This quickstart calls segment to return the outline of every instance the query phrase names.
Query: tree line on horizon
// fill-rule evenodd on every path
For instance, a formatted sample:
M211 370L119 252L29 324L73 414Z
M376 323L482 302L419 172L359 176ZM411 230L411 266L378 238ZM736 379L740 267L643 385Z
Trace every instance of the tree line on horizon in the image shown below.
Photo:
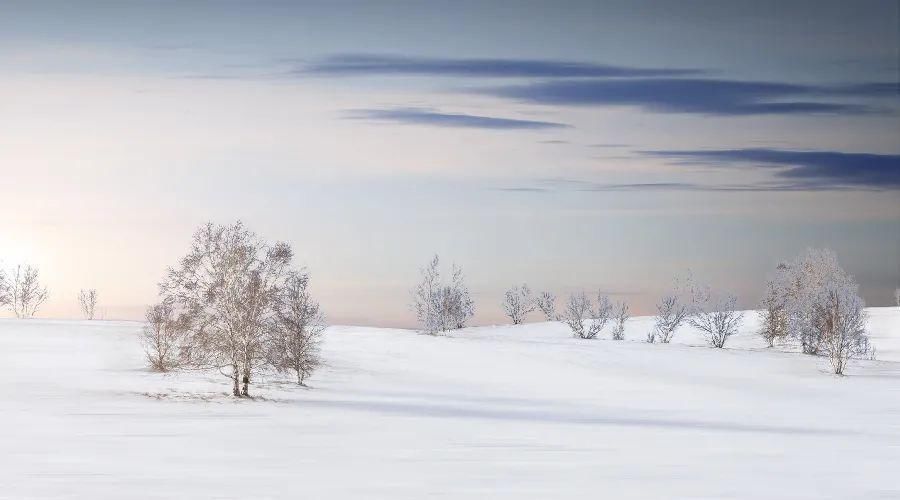
M798 344L804 354L827 356L835 374L843 374L850 359L874 359L875 351L865 332L866 318L865 305L858 292L859 286L841 267L834 252L827 249L809 249L793 260L779 263L773 277L767 281L760 312L762 321L758 334L764 338L768 346ZM676 279L672 291L661 297L657 304L654 324L644 339L648 343L670 343L678 329L686 324L698 330L711 347L724 348L728 339L738 333L744 313L737 309L737 297L730 293L716 293L707 285L700 284L689 274L686 278ZM513 325L521 324L530 313L540 310L546 320L563 322L577 339L595 339L612 322L611 339L625 340L625 323L629 320L629 306L623 301L614 305L602 291L598 293L595 305L583 290L570 295L561 314L556 313L556 295L547 291L535 296L526 283L506 290L501 306ZM442 282L438 268L439 258L436 254L425 268L420 269L421 281L414 289L412 306L423 333L436 335L463 328L474 313L474 304L465 285L461 270L454 263L449 282ZM900 307L900 290L895 295Z
M188 254L168 270L159 285L159 302L147 308L141 340L148 363L153 370L199 369L216 371L231 380L233 396L249 396L251 382L267 371L291 375L301 387L321 362L319 347L327 322L310 292L310 272L292 266L293 251L289 243L267 243L238 221L229 225L205 224L194 233ZM855 280L842 269L833 251L810 249L794 259L780 263L766 285L760 307L761 326L758 332L769 345L797 345L804 354L828 357L835 374L842 374L851 359L874 358L874 351L865 332L866 313ZM729 338L737 334L744 313L736 309L737 299L733 294L715 292L689 275L679 280L657 302L654 324L643 340L648 343L668 344L683 324L697 329L712 347L724 348ZM597 339L610 323L610 339L624 341L630 306L623 301L614 304L601 290L594 301L583 291L571 294L558 314L555 295L547 290L536 295L526 284L512 286L503 296L501 306L513 325L523 324L529 314L539 311L547 321L564 323L576 339ZM420 270L421 280L411 291L411 308L424 334L440 335L464 328L475 315L475 303L466 285L462 269L452 264L448 279L442 276L437 254ZM50 295L36 267L20 264L9 276L0 269L0 307L10 307L18 318L31 318ZM84 317L93 320L98 301L97 289L82 289L77 297ZM895 296L900 307L900 288Z

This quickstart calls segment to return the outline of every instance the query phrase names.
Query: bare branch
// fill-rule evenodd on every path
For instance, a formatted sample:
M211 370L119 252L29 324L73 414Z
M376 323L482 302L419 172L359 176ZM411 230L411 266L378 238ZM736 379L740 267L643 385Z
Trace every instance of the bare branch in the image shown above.
M84 317L89 320L93 320L95 315L95 311L98 299L98 295L96 289L82 289L79 293L78 299Z
M507 316L512 320L513 324L521 324L527 315L535 310L537 305L527 284L524 284L519 287L513 287L505 293L504 301L502 305Z
M41 306L47 299L49 295L48 289L40 283L39 274L39 269L26 264L17 266L13 274L13 278L9 293L11 299L13 311L17 318L30 318L34 316Z

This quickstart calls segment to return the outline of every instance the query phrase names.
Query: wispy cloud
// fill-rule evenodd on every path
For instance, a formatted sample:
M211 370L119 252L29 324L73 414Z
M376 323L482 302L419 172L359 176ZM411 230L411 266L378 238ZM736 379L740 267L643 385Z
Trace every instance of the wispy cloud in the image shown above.
M515 119L457 113L444 113L429 109L421 108L389 108L387 109L362 109L349 111L345 118L351 119L368 120L408 124L444 127L469 128L504 130L532 130L569 128L569 125L553 122Z
M890 154L852 153L829 151L797 151L755 148L745 149L707 150L668 150L642 151L645 155L671 159L681 163L726 166L738 165L748 168L774 169L776 177L788 180L800 186L830 188L900 189L900 155Z
M829 96L841 98L871 98L891 96L885 90L886 84L876 83L830 88L783 83L691 78L642 78L638 79L602 79L546 81L481 89L475 92L537 104L580 106L636 106L648 111L671 113L689 113L711 115L816 114L858 114L879 111L869 105L843 102L824 102L817 99Z
M651 77L696 75L704 72L696 69L676 68L644 68L566 61L522 59L436 58L364 54L340 54L324 58L302 67L292 72L299 75L358 76L392 75L423 76L504 78L521 77L555 78L578 77L602 77L606 78L629 77Z
M706 184L686 182L605 183L588 181L568 180L564 183L556 183L549 185L541 182L539 186L505 186L496 188L497 191L531 193L570 192L682 192L787 192L831 191L842 191L861 190L853 187L831 185L815 182L766 182L751 184ZM862 188L862 190L876 190L871 188Z
M825 151L794 151L756 148L752 149L709 150L659 150L638 152L643 155L669 159L674 165L683 166L701 165L728 168L748 168L772 170L775 179L752 183L720 183L677 181L619 183L606 183L588 180L559 178L535 179L528 183L497 188L501 191L538 192L566 191L571 192L673 191L738 192L856 191L891 191L900 189L900 155Z

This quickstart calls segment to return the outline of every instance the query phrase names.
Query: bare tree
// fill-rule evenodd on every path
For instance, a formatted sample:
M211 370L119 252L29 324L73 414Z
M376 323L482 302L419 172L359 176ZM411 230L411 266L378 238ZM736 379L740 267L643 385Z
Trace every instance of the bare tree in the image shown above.
M98 299L98 295L96 289L82 289L79 293L78 299L84 317L89 320L93 320L95 315L95 311Z
M674 294L664 296L657 305L657 315L655 324L653 329L648 336L648 342L653 343L656 339L663 343L669 343L677 330L689 315L688 305Z
M779 266L775 279L778 294L784 302L785 320L789 335L800 344L804 354L818 355L822 340L821 331L816 327L814 314L819 300L823 300L823 292L828 282L844 280L849 278L839 264L835 253L827 249L809 249L793 261Z
M624 340L625 336L625 324L629 318L629 309L628 304L623 301L619 303L615 311L613 318L615 322L612 334L612 340Z
M286 278L279 295L276 308L276 322L271 349L271 363L280 371L295 374L298 385L305 386L305 380L321 363L319 352L320 337L325 328L325 322L318 303L314 301L309 292L309 275L305 272L290 272Z
M425 268L420 269L422 280L412 291L412 307L423 332L434 335L440 332L445 332L456 329L464 328L467 322L474 314L474 304L465 285L462 271L454 264L451 271L451 282L446 285L442 283L439 268L439 258L436 254Z
M444 294L445 314L452 329L458 329L465 328L466 324L474 315L474 303L464 282L464 277L461 269L454 264L451 266L451 274L452 278L449 287L445 287Z
M899 287L894 291L895 302L898 307L900 307L900 287Z
M4 270L0 268L0 309L4 308L12 304L12 300L10 288L10 284Z
M689 324L701 331L708 343L714 347L723 348L728 338L737 333L743 316L742 312L736 310L736 298L732 295L726 295L717 299L712 299L708 287L697 293L693 308L688 320Z
M697 300L698 288L693 279L690 270L685 277L675 277L673 289L669 294L662 297L657 304L657 314L655 324L652 330L648 333L647 342L652 343L657 340L662 343L669 343L680 326L690 317L693 305Z
M13 279L10 292L13 310L15 314L18 318L29 318L33 317L43 303L45 302L49 295L47 287L42 285L39 278L39 269L26 264L17 266L13 275Z
M788 334L785 307L785 301L786 297L781 293L778 285L775 280L768 280L766 287L766 291L761 303L761 323L759 333L766 341L769 347L773 347L776 341L786 338Z
M413 302L412 307L423 331L433 335L442 330L440 294L441 294L441 286L439 268L439 258L436 254L424 268L420 269L422 280L412 291Z
M574 336L578 338L587 339L589 332L584 327L584 321L591 315L591 305L590 300L584 292L579 292L569 296L563 316L564 321L572 331Z
M537 306L544 315L547 321L557 321L561 318L556 314L555 305L556 298L554 294L544 291L537 299Z
M850 359L857 358L874 358L874 352L865 333L866 315L863 302L858 293L858 286L849 276L832 276L824 285L819 298L815 303L813 313L813 324L821 338L820 349L823 354L828 356L835 374L843 374Z
M504 301L502 305L506 314L512 321L514 325L521 324L527 315L536 309L536 304L531 291L527 284L524 284L519 287L513 287L505 293Z
M152 369L163 372L169 371L180 366L182 359L182 349L188 327L188 318L186 314L176 318L176 312L171 302L164 302L152 306L147 309L145 317L146 321L142 334L142 341L147 359Z
M841 267L834 252L827 249L808 249L793 261L779 265L775 276L768 286L767 295L773 297L767 301L774 303L777 314L764 311L764 330L773 329L779 333L783 330L788 336L798 342L805 354L829 356L835 374L842 374L850 359L874 357L874 352L865 333L865 317L864 304L858 293L858 285Z
M611 318L612 310L612 305L608 298L601 293L598 293L597 305L596 309L591 309L589 314L592 321L590 322L586 336L590 339L596 338Z
M160 289L164 303L171 303L179 313L186 314L190 325L183 351L183 361L188 366L216 369L232 381L232 391L235 396L248 396L252 376L269 364L269 342L275 325L274 310L280 284L292 259L292 249L285 243L267 244L238 222L224 227L208 223L195 233L190 250L177 267L169 269Z

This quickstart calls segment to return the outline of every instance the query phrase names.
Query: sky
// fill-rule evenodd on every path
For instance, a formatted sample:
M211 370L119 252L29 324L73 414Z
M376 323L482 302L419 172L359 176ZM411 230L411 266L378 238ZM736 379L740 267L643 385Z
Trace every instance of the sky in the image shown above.
M291 242L298 264L311 272L313 290L331 323L411 327L410 293L419 271L435 253L462 268L476 302L475 324L503 323L500 303L505 289L523 282L561 297L582 290L629 303L634 314L648 314L676 276L690 270L698 280L737 295L740 307L756 308L766 279L778 263L810 247L832 247L870 306L889 305L900 280L900 8L897 1L694 1L214 2L170 1L0 1L0 266L37 265L51 294L39 317L78 317L78 289L97 288L103 317L137 319L155 299L164 270L187 252L192 231L206 221L226 224L239 219L266 240Z

